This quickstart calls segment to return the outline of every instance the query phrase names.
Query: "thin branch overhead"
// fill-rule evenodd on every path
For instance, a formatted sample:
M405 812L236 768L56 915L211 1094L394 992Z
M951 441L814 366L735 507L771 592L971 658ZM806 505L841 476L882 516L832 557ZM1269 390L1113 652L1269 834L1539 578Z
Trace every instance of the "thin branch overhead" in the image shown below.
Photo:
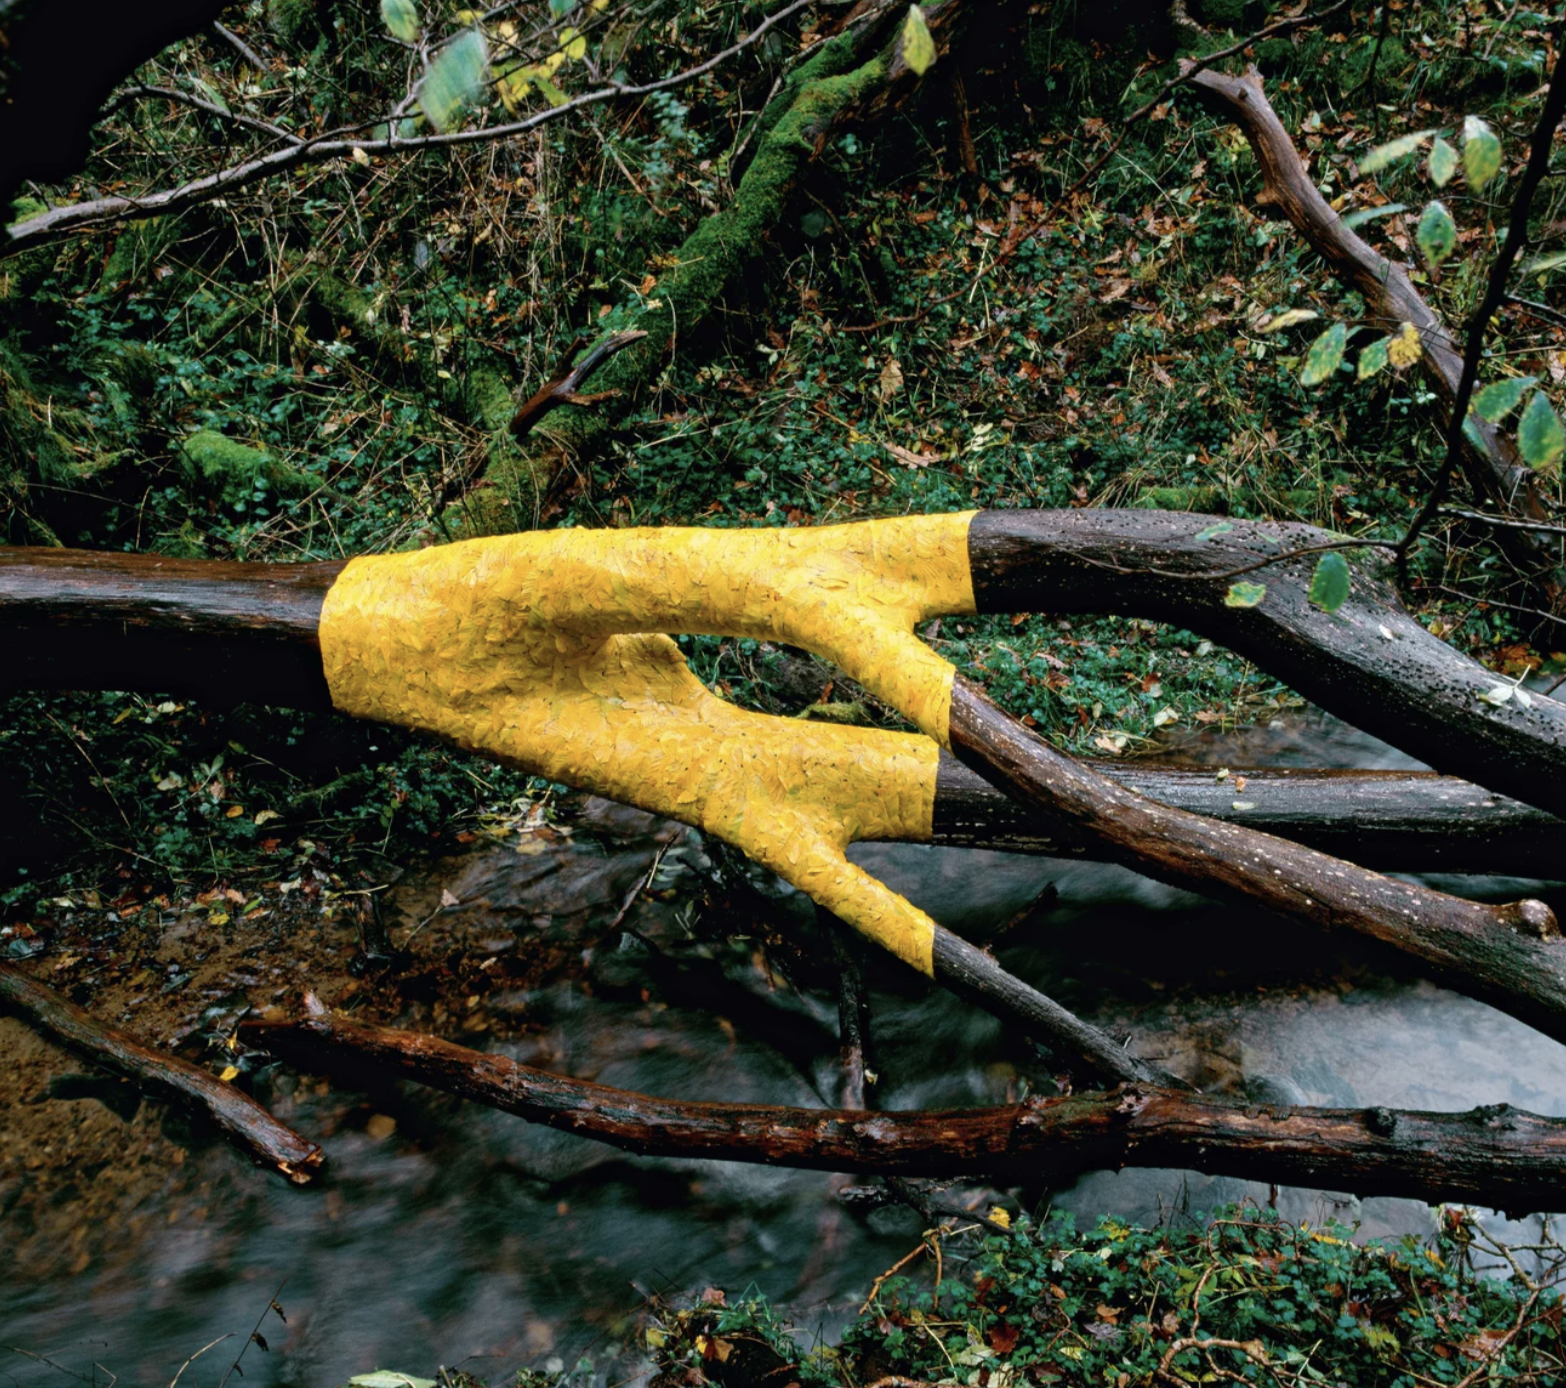
M222 197L245 186L307 164L335 159L417 153L514 138L608 101L640 98L680 88L715 70L762 40L772 30L814 1L793 0L726 49L671 76L646 83L610 82L509 123L409 137L399 135L391 121L385 138L367 139L339 131L296 141L173 187L140 196L114 195L56 207L11 225L7 230L9 250L17 250L75 231L126 219L168 214ZM412 95L411 88L398 109L406 108Z

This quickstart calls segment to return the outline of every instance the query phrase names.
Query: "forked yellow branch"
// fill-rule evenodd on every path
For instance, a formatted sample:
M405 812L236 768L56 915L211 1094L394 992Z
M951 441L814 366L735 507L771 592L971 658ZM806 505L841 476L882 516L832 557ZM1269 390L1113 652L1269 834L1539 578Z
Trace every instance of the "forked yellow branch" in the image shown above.
M690 823L736 846L913 966L931 975L933 924L922 912L847 861L843 850L858 838L930 838L939 742L946 744L953 669L912 634L918 621L975 610L967 547L970 513L889 520L806 530L659 530L534 532L351 561L327 595L320 626L323 661L334 704L351 715L430 730L539 774ZM920 728L928 737L846 728L742 712L708 692L692 674L669 632L718 634L787 641L825 656Z

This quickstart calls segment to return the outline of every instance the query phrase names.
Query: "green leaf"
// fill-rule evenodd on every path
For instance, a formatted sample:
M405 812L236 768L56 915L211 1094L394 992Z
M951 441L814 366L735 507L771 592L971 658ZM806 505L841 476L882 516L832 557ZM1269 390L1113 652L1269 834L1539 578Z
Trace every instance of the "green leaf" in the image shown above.
M1357 366L1357 379L1364 381L1387 367L1390 342L1390 337L1383 337L1360 351Z
M1374 174L1392 163L1411 154L1429 137L1437 132L1432 128L1409 133L1371 150L1357 162L1361 174Z
M1267 589L1265 584L1243 581L1232 583L1224 597L1224 604L1229 607L1238 608L1254 608L1264 599Z
M1195 537L1199 542L1215 538L1220 535L1230 532L1234 529L1232 522L1225 520L1221 520L1199 532Z
M416 1377L397 1371L377 1370L350 1378L349 1383L357 1388L435 1388L435 1381Z
M1333 613L1343 606L1350 593L1350 567L1340 551L1330 551L1320 557L1315 567L1308 591L1308 599L1311 604L1328 613Z
M418 11L412 0L381 0L381 16L389 32L402 41L411 43L418 40L421 30L421 23Z
M1449 256L1456 247L1457 229L1449 213L1439 200L1434 200L1425 207L1416 231L1416 240L1428 264L1433 268L1437 266Z
M1464 142L1463 159L1466 179L1471 189L1478 190L1491 181L1499 171L1502 159L1501 143L1488 125L1478 117L1468 116L1464 120L1463 137Z
M1344 226L1352 229L1368 222L1396 214L1407 210L1407 205L1398 203L1389 203L1376 207L1360 209L1343 215L1340 220Z
M1526 462L1536 470L1553 470L1566 452L1566 433L1542 391L1535 391L1519 422L1517 443L1519 451Z
M1427 171L1436 188L1444 188L1454 175L1457 169L1459 160L1457 152L1445 139L1438 136L1433 142L1427 161Z
M456 127L464 110L483 90L488 76L488 52L484 37L476 30L469 30L447 44L434 58L419 87L418 100L424 115L437 130L443 132Z
M918 4L911 5L902 30L901 43L903 61L916 75L921 76L933 65L937 57L936 47L927 25L923 12Z
M1338 368L1342 361L1347 345L1347 331L1344 324L1338 323L1319 336L1308 350L1300 375L1300 382L1306 386L1316 386L1327 380Z
M1557 268L1566 263L1566 252L1558 252L1536 259L1523 268L1521 273L1525 275L1540 274Z
M1497 423L1519 404L1529 387L1536 383L1537 377L1524 376L1495 381L1478 392L1473 404L1473 411L1488 423Z
M576 0L549 0L549 8L552 16L559 17L568 14L574 7Z

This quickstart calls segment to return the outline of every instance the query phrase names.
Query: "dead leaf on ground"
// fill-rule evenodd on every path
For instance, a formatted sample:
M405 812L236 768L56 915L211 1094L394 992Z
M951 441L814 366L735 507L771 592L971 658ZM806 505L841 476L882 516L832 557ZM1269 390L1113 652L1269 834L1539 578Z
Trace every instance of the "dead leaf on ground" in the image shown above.
M883 445L890 454L905 464L911 467L925 467L940 461L939 456L919 453L895 444L887 443Z

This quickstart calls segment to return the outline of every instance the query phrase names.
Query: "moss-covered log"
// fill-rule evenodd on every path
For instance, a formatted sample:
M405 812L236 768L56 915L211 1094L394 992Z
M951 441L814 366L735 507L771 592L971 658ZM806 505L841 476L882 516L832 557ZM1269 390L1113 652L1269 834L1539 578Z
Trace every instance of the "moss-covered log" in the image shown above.
M755 149L728 206L704 219L672 255L676 267L660 275L643 309L619 326L647 336L604 367L593 384L606 398L592 406L556 415L521 450L497 450L485 480L493 484L462 502L448 522L453 533L491 534L516 528L518 499L542 495L572 460L590 453L660 370L682 334L688 334L718 306L741 270L760 253L783 218L802 172L822 152L833 132L852 122L877 117L893 109L919 86L919 79L902 60L900 28L883 48L884 27L871 23L849 25L791 74L763 111L750 138ZM939 52L946 52L966 18L964 0L946 0L925 10Z

